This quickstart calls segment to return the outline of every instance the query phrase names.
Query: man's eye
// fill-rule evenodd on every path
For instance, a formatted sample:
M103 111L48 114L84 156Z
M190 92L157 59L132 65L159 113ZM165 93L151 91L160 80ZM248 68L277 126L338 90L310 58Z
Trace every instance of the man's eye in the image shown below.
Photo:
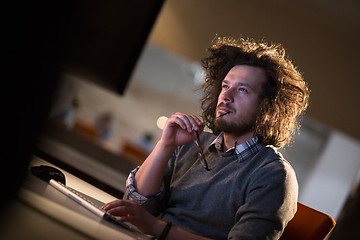
M241 88L240 87L239 92L246 93L248 92L246 88Z
M224 85L226 84L222 85L222 88L227 89L228 89L228 85Z

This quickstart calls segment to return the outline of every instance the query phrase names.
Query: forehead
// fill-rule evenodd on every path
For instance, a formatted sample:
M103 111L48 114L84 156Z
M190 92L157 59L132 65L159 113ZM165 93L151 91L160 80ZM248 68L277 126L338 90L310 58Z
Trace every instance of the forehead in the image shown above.
M265 70L259 67L257 67L246 65L237 65L233 67L232 67L226 76L225 75L224 81L230 81L236 83L248 84L254 87L263 85L261 84L266 81L266 77Z

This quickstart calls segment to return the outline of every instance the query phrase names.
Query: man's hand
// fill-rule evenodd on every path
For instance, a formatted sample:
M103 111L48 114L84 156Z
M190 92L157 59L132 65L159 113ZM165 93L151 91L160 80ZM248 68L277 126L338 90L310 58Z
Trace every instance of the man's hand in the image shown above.
M134 225L142 232L146 234L149 234L157 238L159 238L167 223L155 217L148 212L141 206L133 200L115 200L104 205L102 208L106 211L115 216L119 216L121 221L128 222ZM193 234L175 226L172 226L167 236L167 239L180 240L186 239L193 240L209 240L209 239Z
M164 146L174 148L174 149L179 146L187 143L194 139L195 139L196 135L194 131L196 131L200 134L203 130L205 126L200 120L199 118L194 115L189 115L181 113L176 113L168 119L163 131L160 141Z
M142 207L139 204L132 200L115 200L106 204L101 208L103 209L112 215L119 217L119 221L128 222L136 226L141 232L153 235L154 236L158 236L162 229L164 224L161 222Z

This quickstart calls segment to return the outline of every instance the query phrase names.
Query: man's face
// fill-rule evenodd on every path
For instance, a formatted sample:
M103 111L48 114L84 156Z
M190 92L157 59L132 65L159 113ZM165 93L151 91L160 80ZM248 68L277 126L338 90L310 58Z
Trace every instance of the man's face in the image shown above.
M263 83L265 83L266 79L265 71L262 68L245 65L235 65L228 73L225 77L222 83L222 88L218 98L216 114L215 126L222 132L238 135L242 135L253 131L253 127L255 123L259 101L259 96L261 92Z

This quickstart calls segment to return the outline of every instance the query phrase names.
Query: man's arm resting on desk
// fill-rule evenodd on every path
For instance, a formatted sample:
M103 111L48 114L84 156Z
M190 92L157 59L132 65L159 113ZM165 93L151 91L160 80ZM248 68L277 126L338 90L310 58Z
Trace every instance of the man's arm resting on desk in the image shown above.
M159 238L164 230L167 223L155 217L133 200L115 200L103 206L103 209L115 216L119 216L121 221L128 222L138 227L140 231L144 233L149 234L157 238ZM193 234L173 225L169 231L167 235L166 239L179 240L187 239L202 240L209 239L204 237Z

